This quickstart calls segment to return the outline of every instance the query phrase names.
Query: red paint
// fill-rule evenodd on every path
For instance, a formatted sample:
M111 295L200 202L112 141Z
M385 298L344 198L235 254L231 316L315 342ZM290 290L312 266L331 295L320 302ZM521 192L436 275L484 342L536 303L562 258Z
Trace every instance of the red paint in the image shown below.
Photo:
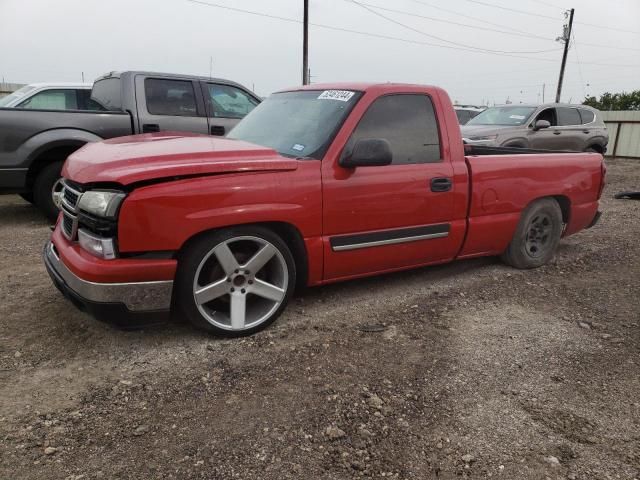
M243 142L203 135L183 133L162 132L158 133L121 137L85 146L72 154L64 166L62 175L79 183L95 183L104 182L128 185L135 182L179 176L206 175L237 172L274 171L295 170L299 162L281 156L271 149Z
M103 260L98 258L87 252L76 243L71 243L63 236L59 227L57 227L51 238L61 260L74 274L85 280L98 283L117 283L170 280L174 278L178 261L169 259L165 260L147 260L125 259Z
M465 157L457 119L446 92L439 88L413 85L330 84L301 87L314 90L337 89L364 91L364 95L345 121L322 161L288 159L269 149L237 141L205 136L161 133L122 138L88 145L71 156L64 169L63 176L80 183L116 183L124 185L162 178L182 176L186 178L140 186L129 193L120 210L118 241L120 252L178 251L189 239L201 232L233 225L276 222L289 224L298 230L307 250L309 286L463 258L501 253L509 243L524 208L538 198L550 196L562 197L570 207L566 236L587 227L595 215L603 178L602 156L593 153ZM430 95L439 121L442 163L344 169L337 162L349 136L370 104L383 94L414 93ZM66 265L83 278L99 281L163 280L174 277L175 261L99 260L65 241L57 229L53 239ZM339 252L333 251L328 240L332 236L428 225L450 223L449 237ZM432 193L428 185L433 177L452 177L454 188L446 193Z

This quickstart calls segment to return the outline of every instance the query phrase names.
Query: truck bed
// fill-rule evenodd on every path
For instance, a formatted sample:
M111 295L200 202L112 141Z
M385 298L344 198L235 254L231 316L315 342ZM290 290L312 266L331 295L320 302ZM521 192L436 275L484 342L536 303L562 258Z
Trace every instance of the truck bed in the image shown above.
M471 181L467 237L460 258L500 253L505 249L515 230L522 212L533 198L554 197L562 207L565 225L564 237L585 228L590 224L597 209L597 197L603 173L602 155L596 153L568 152L551 153L547 150L541 153L523 149L508 149L517 151L507 154L502 147L498 149L498 153L491 154L487 151L494 147L474 147L484 150L480 155L465 155Z

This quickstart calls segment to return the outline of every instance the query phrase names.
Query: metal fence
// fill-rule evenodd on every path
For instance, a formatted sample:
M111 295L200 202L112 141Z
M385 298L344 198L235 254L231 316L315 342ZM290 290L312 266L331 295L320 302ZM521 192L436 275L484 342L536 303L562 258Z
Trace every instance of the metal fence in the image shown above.
M609 141L606 156L631 158L640 160L640 111L604 111L601 112L609 133Z

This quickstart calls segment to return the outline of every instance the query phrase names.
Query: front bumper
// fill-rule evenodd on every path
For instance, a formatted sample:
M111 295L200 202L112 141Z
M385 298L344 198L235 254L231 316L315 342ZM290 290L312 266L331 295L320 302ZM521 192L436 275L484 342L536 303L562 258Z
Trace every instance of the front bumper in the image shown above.
M122 283L98 283L85 280L77 276L62 262L53 243L49 241L45 246L43 254L45 266L56 287L81 310L85 311L100 320L109 322L124 327L134 327L164 321L169 317L173 285L172 280Z

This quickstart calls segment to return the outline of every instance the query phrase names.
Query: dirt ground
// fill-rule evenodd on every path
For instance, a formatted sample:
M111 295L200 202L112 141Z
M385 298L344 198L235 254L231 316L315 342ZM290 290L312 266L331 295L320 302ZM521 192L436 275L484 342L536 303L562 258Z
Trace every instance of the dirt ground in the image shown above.
M132 333L118 330L80 313L55 290L43 268L40 251L50 231L36 210L16 196L0 196L0 479L322 479L374 478L640 479L640 201L612 199L613 192L640 188L640 161L611 160L600 225L562 241L554 263L533 271L515 271L492 257L314 289L299 295L273 327L250 338L238 340L218 339L177 322Z

